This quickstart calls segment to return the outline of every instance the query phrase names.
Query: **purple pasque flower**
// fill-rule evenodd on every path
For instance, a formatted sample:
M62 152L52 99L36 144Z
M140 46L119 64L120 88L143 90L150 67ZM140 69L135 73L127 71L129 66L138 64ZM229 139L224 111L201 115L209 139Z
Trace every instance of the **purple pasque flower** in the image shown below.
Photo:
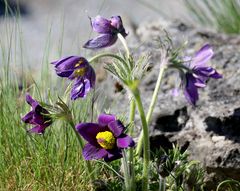
M90 89L94 87L96 78L96 74L95 74L94 70L85 58L76 56L71 56L64 58L57 61L51 63L55 66L55 70L58 76L67 78L71 80L75 80L73 87L71 91L71 98L72 100L76 100L77 98L81 98L86 97L87 93L91 90Z
M81 136L88 142L83 149L83 155L86 160L101 159L102 158L106 161L112 161L118 159L122 157L122 150L129 147L133 147L135 144L132 138L124 133L125 128L121 122L121 121L117 120L114 115L100 114L98 119L98 123L81 123L76 125L76 129Z
M28 132L40 134L43 134L45 130L48 126L52 124L52 121L50 117L49 116L50 113L44 108L35 100L28 94L26 94L26 100L29 105L31 105L32 109L30 112L25 115L22 119L22 121L29 124L34 125L34 126L32 129L28 130Z
M185 65L190 69L186 73L184 77L185 77L183 85L184 85L184 94L189 103L193 104L191 105L196 105L196 103L199 98L198 92L198 88L202 88L206 86L206 81L210 78L218 79L223 77L222 76L222 75L218 73L215 69L211 67L206 65L206 64L212 57L214 53L210 45L206 43L200 50L196 52L195 56L185 58Z
M109 20L100 16L96 16L95 18L91 18L91 24L94 31L100 34L99 36L95 38L88 41L83 47L85 48L92 49L96 49L108 47L112 45L116 42L118 37L117 34L119 33L124 37L126 37L128 35L125 30L123 26L121 17L119 16L112 16Z

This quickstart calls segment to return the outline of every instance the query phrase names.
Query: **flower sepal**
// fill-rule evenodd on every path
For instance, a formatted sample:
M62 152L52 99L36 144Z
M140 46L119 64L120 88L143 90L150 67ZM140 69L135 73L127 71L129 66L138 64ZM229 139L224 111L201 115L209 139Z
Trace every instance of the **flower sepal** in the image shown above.
M64 120L68 121L72 120L71 110L70 109L66 103L59 97L58 96L58 101L52 105L46 104L43 103L44 107L50 112L50 117L51 115L52 120Z

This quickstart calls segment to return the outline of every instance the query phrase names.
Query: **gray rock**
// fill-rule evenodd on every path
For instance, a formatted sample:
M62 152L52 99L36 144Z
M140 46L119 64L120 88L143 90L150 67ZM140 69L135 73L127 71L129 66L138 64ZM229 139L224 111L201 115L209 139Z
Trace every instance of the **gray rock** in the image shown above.
M207 172L206 181L209 189L215 188L220 181L229 178L240 180L240 80L239 76L240 72L240 38L237 36L230 36L207 30L192 27L180 22L169 23L160 21L153 21L155 22L143 24L137 29L136 33L139 40L143 44L136 54L144 52L151 52L152 56L150 61L152 63L152 69L141 85L142 96L146 112L151 99L152 92L156 81L159 68L160 56L158 51L153 44L151 40L157 36L163 37L165 34L162 29L163 27L171 34L174 45L179 45L188 39L188 46L187 53L193 53L205 43L209 43L213 46L215 54L212 60L211 65L219 71L224 77L223 79L215 80L210 79L206 88L199 90L200 94L200 98L196 107L190 106L186 101L183 95L176 97L171 96L171 91L174 87L176 75L174 71L167 72L163 81L161 91L158 98L158 102L153 114L153 118L150 126L151 144L152 149L160 147L170 148L173 143L177 143L186 149L187 147L191 159L199 160L204 166ZM114 93L113 88L110 92L111 96L110 100L114 100L115 112L127 112L129 103L127 99L126 93ZM137 127L141 126L138 116L136 120Z

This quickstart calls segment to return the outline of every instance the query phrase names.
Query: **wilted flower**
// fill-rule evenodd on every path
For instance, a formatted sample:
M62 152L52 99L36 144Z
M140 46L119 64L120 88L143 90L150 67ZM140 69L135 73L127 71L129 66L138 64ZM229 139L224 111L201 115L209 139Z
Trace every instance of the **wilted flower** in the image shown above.
M197 51L194 57L186 57L185 60L185 66L189 68L189 69L186 73L182 78L184 78L182 84L184 87L184 94L186 98L191 104L195 105L199 97L198 92L198 88L202 88L206 86L206 81L210 78L219 79L217 78L222 78L222 74L221 76L216 70L211 67L206 65L207 61L209 61L212 57L214 53L210 45L206 44L208 45L203 46L199 51Z
M97 37L88 41L83 47L86 48L93 49L97 49L111 46L112 45L117 41L117 34L119 33L124 37L128 36L123 26L122 21L120 16L112 16L109 20L100 16L98 16L94 18L91 18L91 23L93 30L100 34L101 35Z
M70 56L65 58L64 58L57 61L51 63L55 66L55 69L58 76L63 77L65 77L71 80L75 80L73 87L71 91L71 100L75 100L80 97L82 98L86 96L90 89L94 87L95 83L96 75L93 68L91 66L85 58L76 56Z
M124 133L125 128L121 122L113 115L101 114L98 119L98 123L81 123L75 126L80 135L88 142L85 146L83 150L83 155L86 160L88 160L104 158L105 161L110 161L118 159L122 157L122 150L129 147L133 147L135 143L132 138Z
M43 134L45 130L52 122L51 118L49 116L49 112L44 108L35 100L28 94L26 94L26 100L29 105L31 105L32 109L30 112L25 115L22 119L23 122L34 125L34 126L32 129L28 130L28 132L40 134Z

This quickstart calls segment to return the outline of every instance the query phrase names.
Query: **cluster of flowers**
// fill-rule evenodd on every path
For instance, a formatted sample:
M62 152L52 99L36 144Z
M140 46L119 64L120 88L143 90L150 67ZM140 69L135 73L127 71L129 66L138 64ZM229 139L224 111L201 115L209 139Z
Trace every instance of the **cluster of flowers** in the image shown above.
M135 146L132 138L124 133L125 128L121 121L117 120L116 116L113 115L101 114L98 119L98 123L81 123L75 126L77 131L87 142L83 150L83 155L86 160L98 159L102 158L106 161L111 161L122 157L122 149ZM186 98L191 104L195 105L199 97L198 94L198 88L202 88L206 86L206 82L209 78L213 78L217 79L223 77L214 69L205 64L213 57L213 50L209 45L205 45L192 57L186 57L183 62L182 67L177 66L181 74L181 85L184 90L184 94ZM52 62L55 68L56 74L61 77L66 78L70 80L74 80L73 86L71 92L71 100L75 100L79 98L83 98L87 96L88 92L95 86L96 76L95 71L89 63L87 59L77 56L71 56ZM92 19L91 20L92 29L101 35L88 41L84 46L86 48L93 49L97 49L111 46L117 41L119 32L125 38L127 34L123 26L122 21L120 16L112 16L109 20L99 16ZM27 103L31 105L32 110L21 119L25 122L35 126L28 132L43 134L47 127L53 123L49 114L51 114L27 93L26 98Z
M135 144L132 138L124 133L125 128L121 121L117 120L116 116L113 115L101 114L98 119L98 123L81 123L76 125L77 132L88 142L83 149L83 155L86 160L98 159L102 158L106 161L110 161L118 159L122 157L122 149L135 146ZM69 56L62 59L52 62L55 68L56 74L61 77L71 80L75 80L71 91L71 99L74 100L86 97L88 93L95 85L96 75L94 70L85 57L74 56ZM119 33L126 38L127 34L123 26L122 21L120 16L114 16L110 18L110 20L104 18L100 16L98 16L90 21L94 31L100 33L100 36L90 40L84 45L85 48L96 49L107 47L113 45L117 40L117 34ZM28 94L27 93L26 98L27 103L31 105L32 110L22 118L23 122L34 125L34 127L27 131L34 133L43 134L46 128L52 124L52 121L50 117L50 113Z

